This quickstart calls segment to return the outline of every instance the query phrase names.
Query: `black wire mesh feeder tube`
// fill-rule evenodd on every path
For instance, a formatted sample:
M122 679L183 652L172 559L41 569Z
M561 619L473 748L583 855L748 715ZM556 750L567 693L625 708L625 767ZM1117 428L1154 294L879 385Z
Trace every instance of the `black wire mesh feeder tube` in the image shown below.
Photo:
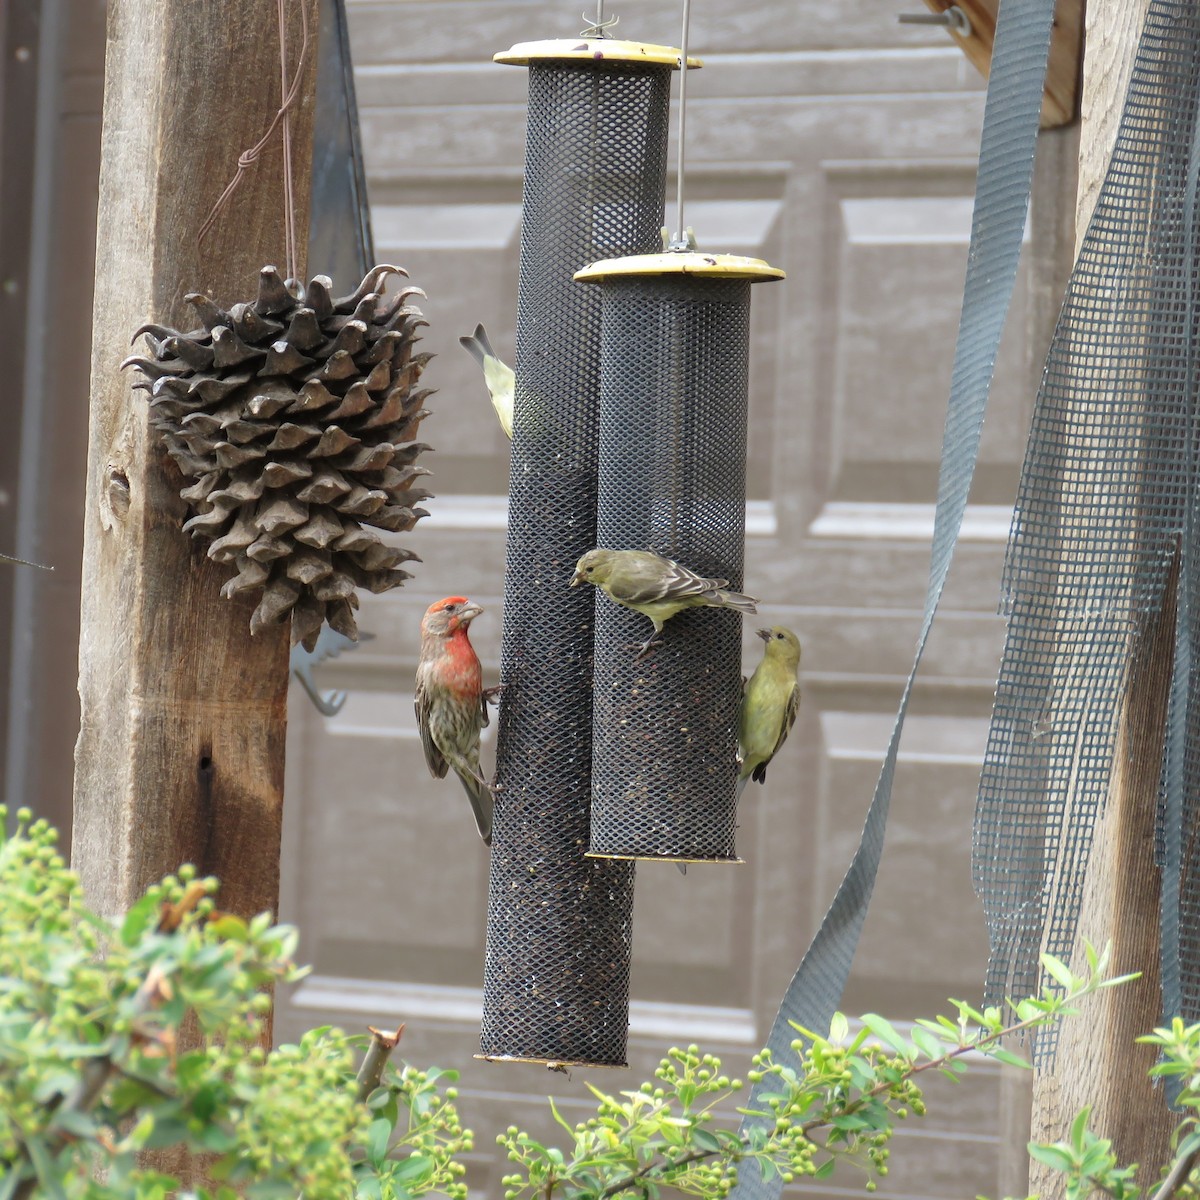
M579 266L605 255L645 252L661 244L671 71L679 65L677 49L597 38L520 44L495 59L530 68L518 305L514 429L511 459L496 793L487 932L481 1053L484 1058L604 1066L625 1066L633 899L633 865L587 859L592 747L592 597L568 586L576 559L595 545L600 295L571 281Z
M755 258L670 252L595 263L576 274L579 281L598 283L603 294L597 543L600 547L654 551L706 577L725 579L735 591L742 587L745 522L750 293L753 282L782 278L783 272ZM738 611L706 606L683 611L666 622L660 645L639 659L636 648L652 631L649 619L596 593L590 853L596 857L739 862L735 848L742 629Z

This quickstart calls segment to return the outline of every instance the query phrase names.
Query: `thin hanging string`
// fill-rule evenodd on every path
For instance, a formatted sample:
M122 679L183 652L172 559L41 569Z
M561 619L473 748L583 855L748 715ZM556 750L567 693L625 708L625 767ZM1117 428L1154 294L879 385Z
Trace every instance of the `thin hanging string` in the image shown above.
M281 96L285 98L281 108L284 176L283 181L285 252L287 278L297 278L299 274L295 217L290 108L287 98L289 91L287 76L287 59L285 9L285 0L277 0L277 16L279 35ZM300 5L301 13L306 11L302 0ZM299 83L299 71L295 80L297 87Z
M675 234L670 249L686 249L690 248L684 225L684 189L686 110L686 100L688 69L688 47L691 0L683 0L682 29L680 43L680 86L677 135L677 181Z
M285 262L287 277L295 277L298 271L296 259L296 231L289 113L299 94L309 43L307 11L304 3L300 3L302 38L300 52L293 80L287 85L286 30L284 0L277 0L277 18L279 30L282 99L281 104L261 139L239 156L235 174L217 200L198 233L197 240L202 241L240 185L245 172L257 161L276 129L283 123Z

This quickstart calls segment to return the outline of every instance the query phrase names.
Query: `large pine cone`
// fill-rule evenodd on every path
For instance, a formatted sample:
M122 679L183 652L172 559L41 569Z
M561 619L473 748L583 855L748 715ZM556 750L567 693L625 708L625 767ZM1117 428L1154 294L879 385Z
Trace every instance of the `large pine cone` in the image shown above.
M415 463L425 444L413 440L426 411L420 405L432 390L415 387L430 354L413 354L418 329L427 323L408 298L425 293L412 286L383 301L379 290L388 273L406 274L392 265L372 268L354 294L333 300L328 277L316 276L307 287L267 266L260 273L258 300L221 311L204 294L187 295L205 328L185 334L157 324L141 327L153 356L126 359L147 378L135 386L149 389L153 423L183 474L195 482L181 491L192 515L182 528L211 541L207 556L238 568L221 590L225 597L262 588L262 597L251 619L251 633L292 615L292 641L313 647L323 622L356 640L357 587L384 592L411 577L398 566L416 554L384 543L372 528L406 532L427 512L416 505L431 494L413 484L429 472Z

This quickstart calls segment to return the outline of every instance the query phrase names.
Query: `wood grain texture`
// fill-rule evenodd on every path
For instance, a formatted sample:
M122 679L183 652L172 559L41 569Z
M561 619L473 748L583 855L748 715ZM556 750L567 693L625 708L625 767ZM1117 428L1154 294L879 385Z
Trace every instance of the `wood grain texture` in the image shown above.
M1121 1162L1142 1164L1141 1187L1152 1187L1167 1156L1170 1131L1175 1123L1161 1091L1146 1074L1157 1058L1154 1047L1135 1044L1135 1039L1160 1023L1159 906L1161 879L1154 857L1155 823L1160 767L1172 669L1178 562L1167 582L1160 611L1133 633L1107 801L1093 834L1076 941L1078 948L1086 941L1099 948L1111 942L1115 972L1142 972L1137 981L1092 995L1079 1006L1080 1014L1062 1025L1054 1066L1036 1076L1031 1138L1045 1142L1062 1141L1079 1109L1092 1106L1091 1129L1112 1140ZM1031 1164L1030 1191L1048 1200L1065 1195L1064 1176L1036 1162ZM1072 966L1084 970L1083 952L1077 948Z
M1138 40L1150 0L1129 0L1120 4L1097 3L1089 4L1086 19L1086 46L1080 117L1085 131L1081 138L1079 176L1076 210L1076 247L1082 242L1108 166L1133 65Z
M1078 113L1079 80L1084 20L1085 0L1057 0L1045 85L1041 121L1042 128L1054 128L1074 122ZM968 37L949 29L950 35L967 57L986 79L989 75L1000 0L925 0L926 6L934 12L943 12L952 7L961 9L970 20L972 28Z
M1075 945L1113 943L1113 967L1120 972L1142 971L1140 980L1087 999L1080 1015L1063 1024L1054 1067L1036 1076L1031 1136L1038 1141L1060 1141L1080 1108L1092 1105L1091 1128L1111 1140L1122 1161L1142 1163L1141 1186L1152 1185L1166 1156L1172 1117L1146 1073L1155 1060L1151 1049L1133 1041L1160 1021L1159 922L1160 874L1154 863L1154 822L1172 661L1177 577L1170 576L1159 613L1131 632L1123 705L1119 714L1107 800L1093 834ZM1107 169L1148 0L1125 6L1093 4L1088 11L1076 215L1076 242L1081 241ZM1064 1196L1063 1177L1033 1162L1029 1187L1047 1200ZM1077 948L1072 966L1080 970L1083 956ZM1091 452L1098 457L1106 451L1098 444Z
M158 877L189 861L222 879L221 908L247 915L277 906L286 720L288 628L250 638L251 602L231 603L218 595L229 569L209 562L201 546L182 533L181 478L149 426L145 393L132 391L136 373L119 371L134 329L150 320L191 329L197 324L182 297L202 290L224 305L255 296L257 271L266 261L283 265L282 151L278 135L249 172L204 245L197 245L197 231L235 170L239 154L259 140L278 108L281 89L275 6L231 0L115 0L109 5L96 268L80 637L81 728L76 748L73 861L91 904L106 914L118 913ZM317 0L287 4L292 70L300 49L300 5L307 10L310 38L302 87L291 117L299 235L307 230L317 24Z

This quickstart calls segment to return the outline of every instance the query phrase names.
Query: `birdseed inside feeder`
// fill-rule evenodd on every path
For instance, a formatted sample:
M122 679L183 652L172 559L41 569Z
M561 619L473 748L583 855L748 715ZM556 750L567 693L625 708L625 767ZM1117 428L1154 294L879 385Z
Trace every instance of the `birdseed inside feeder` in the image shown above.
M597 546L618 549L652 550L704 576L725 580L732 589L742 591L745 525L750 296L753 283L783 278L783 272L754 257L672 251L596 262L575 274L578 281L600 285L602 309ZM727 608L686 609L666 622L660 645L639 659L636 648L650 633L649 619L596 593L590 854L596 857L738 862L735 846L738 711L742 692L740 615Z
M495 60L529 67L529 93L518 300L514 427L512 445L497 755L497 791L491 862L481 1053L486 1058L616 1066L625 1064L632 929L633 864L587 860L592 743L591 716L592 598L568 586L576 559L595 545L600 343L600 295L571 281L579 265L608 255L644 253L659 245L664 196L671 72L678 67L678 50L602 38L522 43Z

